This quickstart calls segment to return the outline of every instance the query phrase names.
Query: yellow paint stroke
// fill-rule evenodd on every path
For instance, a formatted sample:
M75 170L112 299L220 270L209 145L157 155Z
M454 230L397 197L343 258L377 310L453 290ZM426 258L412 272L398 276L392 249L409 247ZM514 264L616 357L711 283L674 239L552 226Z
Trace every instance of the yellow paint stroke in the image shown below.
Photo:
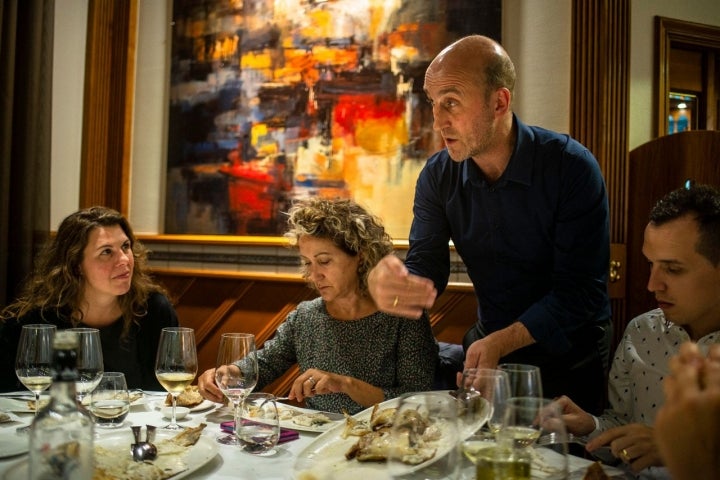
M301 29L301 36L308 39L321 39L333 37L332 16L329 11L322 9L317 9L308 13L308 25Z
M323 46L314 46L312 49L312 53L317 65L327 65L340 66L345 67L342 69L354 69L358 63L358 52L356 48L352 47L346 49L330 48Z
M258 70L265 69L271 69L273 66L272 58L269 52L256 52L252 51L243 54L241 58L241 69L254 69Z
M399 147L407 143L408 139L407 125L404 119L391 118L393 119L370 119L357 121L355 135L356 143L368 152L376 154L389 153L395 153Z

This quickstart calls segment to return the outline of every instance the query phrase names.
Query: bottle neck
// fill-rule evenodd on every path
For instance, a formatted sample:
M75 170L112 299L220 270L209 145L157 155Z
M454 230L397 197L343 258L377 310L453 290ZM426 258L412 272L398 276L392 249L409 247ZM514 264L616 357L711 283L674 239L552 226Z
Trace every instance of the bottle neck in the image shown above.
M67 404L71 403L76 404L76 386L74 381L66 380L56 380L52 384L50 390L50 396L53 401Z

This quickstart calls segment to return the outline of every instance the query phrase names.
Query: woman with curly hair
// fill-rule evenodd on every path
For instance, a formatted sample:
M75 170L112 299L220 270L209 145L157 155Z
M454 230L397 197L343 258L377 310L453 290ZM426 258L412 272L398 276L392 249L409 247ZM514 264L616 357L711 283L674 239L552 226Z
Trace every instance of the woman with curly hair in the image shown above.
M331 200L312 198L295 204L289 211L289 228L285 235L291 246L299 251L302 274L309 286L319 293L319 298L299 304L278 328L273 338L267 341L258 352L259 380L255 389L259 390L279 377L297 362L300 373L291 386L289 397L317 410L354 413L405 392L431 389L437 358L437 347L427 317L417 320L388 315L379 311L368 293L367 276L370 269L382 258L393 251L392 241L379 219L351 200ZM223 396L215 383L215 369L208 369L198 379L199 392L210 401L223 402Z
M0 384L1 390L20 390L25 388L17 381L14 371L16 350L22 325L36 323L54 324L60 329L75 327L92 327L100 330L105 370L124 372L130 388L162 390L155 377L154 369L155 357L161 328L178 325L177 315L163 288L152 281L147 272L147 250L135 237L128 221L118 212L109 208L96 206L75 212L62 221L55 237L48 242L36 260L35 270L17 300L3 310L0 326Z

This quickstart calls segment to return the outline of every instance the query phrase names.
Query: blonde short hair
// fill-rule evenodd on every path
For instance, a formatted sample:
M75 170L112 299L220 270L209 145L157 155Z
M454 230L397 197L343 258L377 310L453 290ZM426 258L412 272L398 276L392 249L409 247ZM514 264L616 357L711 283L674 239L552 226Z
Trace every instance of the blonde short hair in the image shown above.
M379 260L393 251L392 239L387 233L380 219L352 200L344 199L332 200L314 197L294 203L288 213L288 229L284 236L288 239L291 246L296 248L300 237L309 236L331 240L336 246L349 255L353 256L360 255L358 273L361 291L367 292L367 275ZM307 272L303 270L303 275L307 277Z

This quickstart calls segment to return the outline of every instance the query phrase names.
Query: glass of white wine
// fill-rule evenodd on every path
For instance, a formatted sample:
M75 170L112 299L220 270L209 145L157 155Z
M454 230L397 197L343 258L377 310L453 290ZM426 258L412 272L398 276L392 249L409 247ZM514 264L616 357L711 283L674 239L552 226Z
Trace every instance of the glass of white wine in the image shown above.
M164 327L161 332L156 359L155 369L156 377L161 385L172 395L172 409L171 422L162 428L169 430L179 430L183 428L176 421L176 411L177 397L192 383L196 376L198 367L196 346L193 328L184 327Z
M79 405L86 407L89 401L88 394L93 391L100 381L102 377L104 369L104 365L100 333L99 329L93 328L76 327L67 330L77 334L78 340L77 363L77 369L79 377L76 383L76 394Z
M498 447L477 459L478 473L482 468L495 474L487 478L520 479L529 479L532 473L530 468L542 468L542 477L555 479L566 478L568 472L567 455L567 433L559 405L553 400L534 397L513 397L508 400L501 429L497 434ZM547 435L552 437L556 443L551 448L543 447L535 447L536 440Z
M22 326L16 357L15 369L17 377L24 386L34 394L35 400L35 406L34 410L36 417L40 406L40 394L50 386L52 382L53 339L57 329L55 325L43 324L30 324ZM28 432L29 426L24 426L17 429L19 433Z
M233 414L236 424L240 406L245 398L256 386L258 379L258 366L255 341L255 335L247 333L222 333L217 355L216 370L216 384L233 406ZM216 442L227 445L236 445L240 443L237 436L233 434L219 436Z

